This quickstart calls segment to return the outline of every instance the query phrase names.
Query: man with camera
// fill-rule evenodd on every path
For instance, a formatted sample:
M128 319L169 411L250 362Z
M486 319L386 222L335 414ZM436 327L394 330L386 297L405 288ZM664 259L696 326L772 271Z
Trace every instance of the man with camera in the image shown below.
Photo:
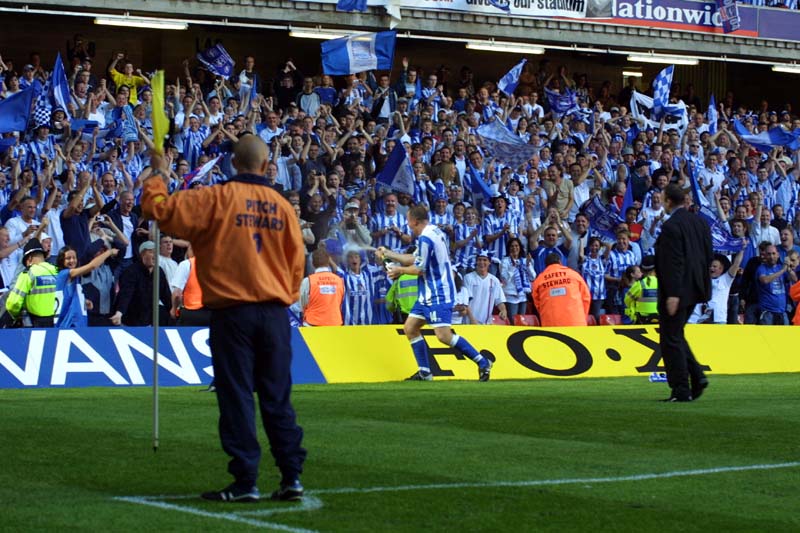
M340 223L332 228L328 234L328 238L334 238L342 242L355 245L361 247L371 246L371 235L369 229L362 222L359 218L360 202L356 199L351 199L345 206L343 219Z

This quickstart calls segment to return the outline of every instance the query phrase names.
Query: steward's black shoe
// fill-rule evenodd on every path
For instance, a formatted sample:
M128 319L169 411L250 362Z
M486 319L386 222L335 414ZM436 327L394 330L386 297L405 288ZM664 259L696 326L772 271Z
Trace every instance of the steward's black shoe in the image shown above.
M300 501L303 497L304 489L299 480L295 480L292 484L287 485L281 484L278 490L274 491L269 498L274 501Z
M421 371L417 371L409 377L404 380L409 381L431 381L433 378L431 373L424 373Z
M243 489L232 484L227 487L219 491L212 491L203 493L201 497L206 500L224 502L249 503L257 503L260 499L260 493L257 487L254 486L249 489Z
M703 376L695 382L693 379L691 386L691 395L694 400L698 399L702 395L709 384L709 380L704 376Z

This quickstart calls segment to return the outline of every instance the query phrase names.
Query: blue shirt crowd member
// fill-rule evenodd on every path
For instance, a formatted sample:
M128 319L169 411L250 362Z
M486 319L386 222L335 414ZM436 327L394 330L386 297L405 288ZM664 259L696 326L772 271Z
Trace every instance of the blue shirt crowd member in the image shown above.
M421 334L421 328L426 322L432 326L438 340L475 361L479 368L479 381L488 381L493 363L482 356L475 348L459 335L454 335L451 329L451 319L456 293L446 236L439 228L429 223L428 210L423 206L413 206L408 213L408 225L414 236L418 236L418 245L414 254L399 254L382 247L377 250L378 259L386 259L400 264L389 268L388 277L393 280L405 274L418 276L419 297L405 323L404 330L409 340L419 369L408 380L429 380L433 378L430 366L427 344Z

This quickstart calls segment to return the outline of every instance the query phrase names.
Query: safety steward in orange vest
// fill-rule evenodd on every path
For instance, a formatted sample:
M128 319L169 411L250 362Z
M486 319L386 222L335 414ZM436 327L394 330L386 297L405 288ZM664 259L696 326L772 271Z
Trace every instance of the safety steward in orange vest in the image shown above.
M591 294L585 281L580 274L568 267L561 265L561 255L553 253L548 255L545 260L546 269L537 276L532 285L533 298L536 308L539 312L542 326L558 327L563 326L585 326L591 302Z
M326 250L319 248L312 253L312 264L315 268L315 272L303 280L300 287L300 304L303 311L303 321L305 326L339 326L343 324L342 311L342 304L344 297L344 281L330 269L331 260Z
M177 326L190 326L199 327L210 326L211 311L202 304L202 291L197 277L196 258L190 245L187 251L188 258L178 266L172 283L173 295L173 305L177 310Z

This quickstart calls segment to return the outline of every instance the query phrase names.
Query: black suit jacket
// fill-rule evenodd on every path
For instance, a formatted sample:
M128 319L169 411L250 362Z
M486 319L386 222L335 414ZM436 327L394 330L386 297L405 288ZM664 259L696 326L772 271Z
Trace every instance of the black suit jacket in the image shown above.
M681 208L672 212L670 218L664 223L655 247L656 251L656 269L659 282L659 300L663 302L668 297L680 297L680 307L690 306L707 301L711 298L711 281L709 269L713 256L711 235L709 225L697 215Z

